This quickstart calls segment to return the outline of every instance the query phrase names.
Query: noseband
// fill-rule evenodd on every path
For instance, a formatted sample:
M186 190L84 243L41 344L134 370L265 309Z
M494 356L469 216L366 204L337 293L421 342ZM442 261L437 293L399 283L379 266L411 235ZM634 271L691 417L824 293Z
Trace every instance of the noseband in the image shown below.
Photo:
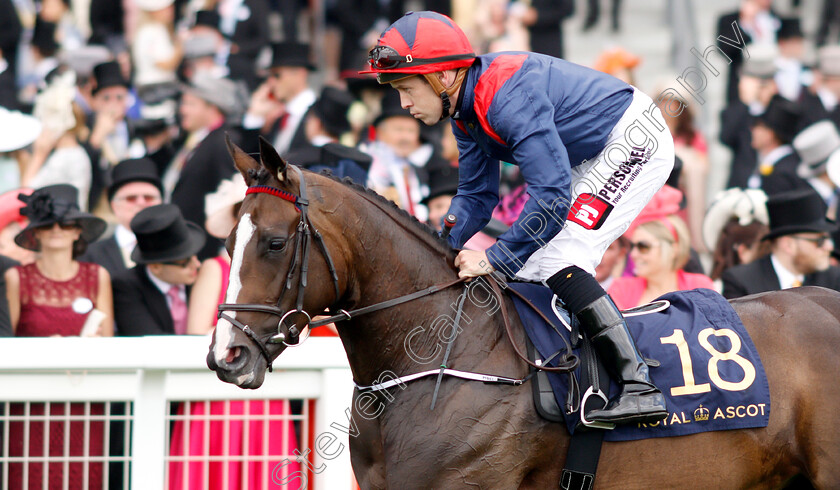
M335 302L339 299L339 290L338 277L331 257L324 243L322 236L312 224L308 215L308 202L304 174L297 166L289 165L299 176L300 195L298 196L274 187L262 185L250 186L245 194L266 193L293 203L301 215L296 229L294 249L285 285L275 305L247 304L220 304L218 308L218 318L226 320L239 329L258 346L268 365L268 371L272 372L272 362L265 345L281 343L287 346L296 346L299 342L299 337L304 328L311 324L311 316L303 309L305 289L308 281L309 253L312 237L318 245L327 264L334 286ZM235 311L266 313L281 317L276 332L264 344L249 326L226 314L226 311ZM300 258L300 277L294 310L284 311L280 306L286 292L291 290L293 278ZM303 315L305 320L301 326L295 323L288 327L288 335L280 330L285 320L292 315ZM315 326L321 326L326 323L318 322Z

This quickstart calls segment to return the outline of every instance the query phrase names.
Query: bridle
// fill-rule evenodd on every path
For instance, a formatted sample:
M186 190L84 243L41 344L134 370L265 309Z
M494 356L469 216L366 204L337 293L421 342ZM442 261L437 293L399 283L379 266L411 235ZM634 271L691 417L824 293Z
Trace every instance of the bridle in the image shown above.
M301 215L296 229L294 250L285 285L275 305L247 303L242 304L224 303L219 305L217 318L226 320L245 334L259 349L267 364L268 371L272 373L272 361L267 349L267 344L282 344L288 347L300 346L300 333L308 326L310 330L336 322L345 320L401 304L442 290L463 282L467 278L459 278L448 283L440 284L403 296L379 303L349 311L338 309L328 308L331 316L312 323L310 315L303 309L305 289L307 285L309 250L312 238L316 241L326 261L334 286L335 304L339 301L340 295L338 276L333 262L322 236L310 221L308 214L308 202L304 173L295 165L287 165L296 171L299 178L299 196L272 186L262 185L250 186L245 194L263 193L272 195L293 203ZM263 342L248 325L227 314L230 311L266 313L280 317L277 327L277 332ZM292 281L298 266L299 257L300 278L294 310L285 311L280 306L286 292L292 289ZM297 321L289 326L286 333L281 330L285 320L293 315L303 316L304 320L300 326Z
M287 165L296 171L299 178L299 196L272 186L262 185L250 186L245 194L263 193L272 195L293 203L301 216L295 232L295 245L285 285L275 305L222 303L218 307L218 318L226 320L241 331L256 344L267 363L268 372L272 372L272 361L267 349L267 344L282 344L288 347L299 346L301 332L308 326L310 330L402 304L449 288L467 281L468 277L458 278L389 300L349 311L328 307L331 316L314 322L303 308L305 289L307 285L309 252L312 238L316 241L326 262L334 285L335 305L341 299L338 276L333 262L322 236L312 224L308 215L308 202L304 173L295 165ZM236 311L266 313L280 317L276 332L263 342L249 326L224 312ZM509 319L505 308L501 308L506 332L517 356L533 368L551 372L569 373L577 366L578 360L572 353L572 349L566 340L566 353L557 367L533 364L516 346ZM292 289L292 282L300 258L300 278L294 310L284 311L280 306L286 292ZM304 320L300 326L297 322L287 327L287 334L281 330L285 320L293 315L303 316ZM504 295L494 281L490 281L498 301L502 302ZM542 313L535 309L545 321L551 323Z
M296 229L293 253L285 284L275 305L255 304L251 303L241 304L223 303L218 306L218 318L226 320L239 329L258 346L268 365L268 370L272 372L272 362L265 344L276 344L281 343L287 346L295 346L299 344L299 337L305 327L313 328L328 324L320 321L312 325L310 315L303 309L305 290L308 280L309 254L312 238L317 243L326 262L334 285L335 302L340 297L338 278L332 259L324 243L322 236L312 224L308 215L308 201L304 174L297 166L288 165L297 172L299 179L299 196L290 193L275 187L264 185L249 186L245 194L263 193L272 195L292 203L301 215ZM224 312L237 311L267 313L281 317L277 327L277 333L270 337L263 343L250 327ZM293 278L299 262L299 280L297 297L294 310L284 311L280 306L286 292L291 290ZM297 322L287 327L288 335L280 329L291 315L303 316L305 320L300 327Z

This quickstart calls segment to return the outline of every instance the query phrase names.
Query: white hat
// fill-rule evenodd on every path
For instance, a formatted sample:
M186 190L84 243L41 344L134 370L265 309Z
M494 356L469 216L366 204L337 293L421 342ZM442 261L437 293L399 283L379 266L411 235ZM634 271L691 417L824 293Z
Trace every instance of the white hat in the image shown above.
M840 148L840 136L834 123L828 120L822 120L811 125L802 130L793 140L792 145L801 159L797 172L801 178L810 178L822 174L827 160L831 154Z
M705 244L709 250L714 250L720 235L726 225L734 216L741 226L747 226L755 220L769 226L769 218L766 205L767 195L759 189L747 189L731 188L718 193L706 213L702 227L702 233Z
M247 186L242 175L238 172L230 179L223 180L215 192L207 195L205 198L205 209L206 217L205 228L210 235L219 238L225 238L229 235L235 224L233 213L234 206L244 200L247 190Z
M23 148L32 143L41 133L42 125L36 118L16 111L10 111L4 107L0 107L0 153L9 152Z
M33 114L45 127L56 133L56 135L61 135L75 127L77 123L73 108L73 103L77 92L75 85L76 77L74 72L68 71L53 78L49 86L36 96Z
M828 161L826 165L826 171L829 178L836 187L840 187L840 151L835 151L829 156Z
M174 3L174 0L135 0L135 4L139 9L152 12L164 9L164 8L168 7Z

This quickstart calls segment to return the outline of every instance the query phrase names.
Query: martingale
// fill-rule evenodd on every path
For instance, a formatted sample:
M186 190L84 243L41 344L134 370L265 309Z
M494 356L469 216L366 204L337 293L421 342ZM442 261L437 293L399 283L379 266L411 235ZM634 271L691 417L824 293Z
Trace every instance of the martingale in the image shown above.
M762 363L751 340L737 314L723 297L711 290L697 289L666 294L657 300L667 300L671 306L663 311L627 318L628 326L642 354L661 362L661 366L651 369L651 378L667 397L669 416L659 423L621 426L606 433L605 441L623 441L659 437L678 436L708 431L766 427L769 421L770 409L769 387ZM514 299L517 309L530 339L545 360L563 345L555 329L548 325L521 301ZM536 284L510 283L509 285L525 295L551 319L557 318L551 307L553 296L549 289ZM557 402L562 406L568 390L566 377L548 374ZM580 419L579 413L566 414L566 425L572 433ZM568 336L568 330L559 319L554 326ZM618 386L611 380L610 393L617 392Z

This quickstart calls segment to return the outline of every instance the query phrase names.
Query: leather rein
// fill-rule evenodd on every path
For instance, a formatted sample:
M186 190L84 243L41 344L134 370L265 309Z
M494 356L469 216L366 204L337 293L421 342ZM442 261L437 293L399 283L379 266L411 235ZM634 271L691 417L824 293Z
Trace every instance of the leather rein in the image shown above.
M299 178L299 196L271 186L262 185L250 186L245 194L263 193L272 195L292 203L301 215L296 229L294 250L285 285L275 305L247 303L224 303L219 305L217 318L226 320L245 334L259 349L267 364L268 371L272 373L272 360L267 348L267 344L280 344L293 347L299 345L301 332L307 326L311 329L346 320L392 307L430 295L467 281L466 277L439 284L396 298L350 311L329 309L331 316L314 322L303 308L305 289L308 283L309 251L313 237L325 259L334 286L335 304L340 300L340 290L338 276L332 259L321 235L311 222L308 213L309 203L304 175L297 166L288 165L296 171ZM567 342L567 351L558 367L534 364L520 351L515 342L506 308L501 307L506 333L517 357L536 369L552 372L569 373L577 367L578 360ZM250 327L225 312L239 312L239 311L271 314L280 317L275 334L262 341ZM292 281L298 267L300 277L294 310L283 310L280 305L287 291L292 290ZM282 331L283 323L292 315L303 316L303 322L297 321ZM490 279L496 297L502 306L504 296L495 280Z

